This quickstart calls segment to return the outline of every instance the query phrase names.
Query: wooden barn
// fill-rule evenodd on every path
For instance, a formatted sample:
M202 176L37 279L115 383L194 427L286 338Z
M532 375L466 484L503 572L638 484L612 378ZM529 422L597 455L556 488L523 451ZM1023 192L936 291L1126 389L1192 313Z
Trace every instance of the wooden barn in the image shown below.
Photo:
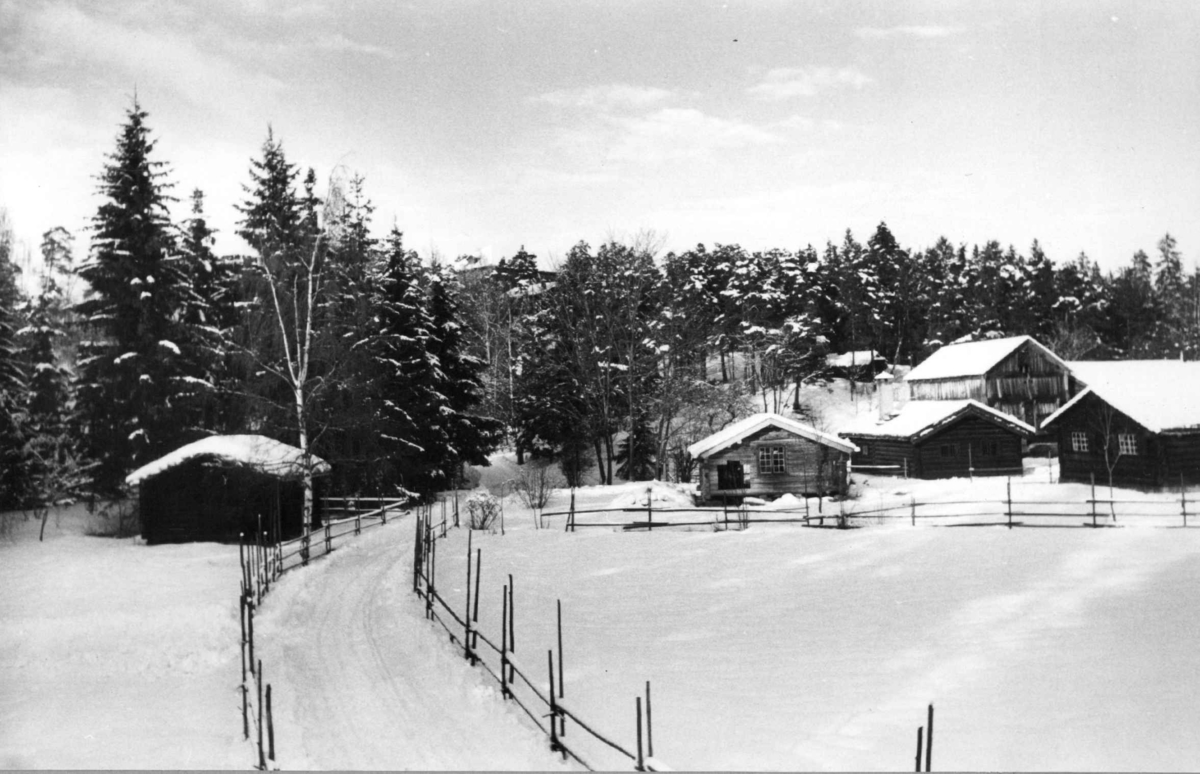
M952 344L942 347L911 371L905 379L911 401L974 400L1012 416L1036 428L1067 401L1071 394L1070 369L1067 363L1028 335Z
M303 455L299 449L260 435L213 436L184 446L134 471L125 479L130 485L137 486L143 537L150 544L202 541L236 542L240 531L253 535L260 522L272 537L277 533L284 539L303 533ZM316 475L329 474L330 466L318 458L310 458ZM319 525L320 517L314 492L314 520Z
M950 401L911 401L898 411L880 418L864 417L838 433L859 447L855 457L855 470L871 473L899 475L928 479L978 475L1019 475L1022 471L1022 442L1035 434L1034 428L1018 419L974 400Z
M690 446L687 451L698 460L701 500L708 502L725 500L734 501L746 496L773 497L785 494L843 494L847 490L850 455L856 450L851 442L821 432L803 423L777 414L761 413L745 418Z
M1059 439L1060 481L1108 483L1111 469L1113 484L1141 488L1165 488L1200 482L1200 363L1175 361L1071 362L1072 371L1082 390L1046 421L1045 427Z

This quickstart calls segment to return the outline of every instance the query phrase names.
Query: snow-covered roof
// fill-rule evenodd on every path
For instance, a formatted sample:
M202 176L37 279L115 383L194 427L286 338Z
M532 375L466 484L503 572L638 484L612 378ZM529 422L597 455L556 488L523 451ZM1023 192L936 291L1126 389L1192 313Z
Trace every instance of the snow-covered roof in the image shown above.
M1043 354L1066 369L1068 365L1051 351L1028 335L1022 336L991 339L946 345L936 351L907 375L906 380L910 381L956 378L971 376L982 376L1028 341Z
M1074 361L1068 364L1074 376L1087 387L1047 419L1042 426L1049 425L1086 396L1093 393L1113 407L1150 431L1156 433L1200 428L1200 363L1169 360L1136 360L1132 361Z
M854 351L838 354L830 354L826 356L826 364L831 367L839 367L843 368L863 366L867 366L878 360L884 359L878 352L874 352L870 350L863 350L859 351Z
M861 415L856 420L839 431L840 435L864 436L905 439L914 441L931 434L953 422L965 413L973 409L996 422L1023 434L1032 435L1036 432L1034 428L1017 418L999 411L973 399L942 401L910 401L889 418L882 420L873 415Z
M788 417L771 413L759 413L740 420L688 447L688 453L697 458L706 457L734 445L749 435L772 426L824 445L849 453L857 451L857 447L845 439L821 432L808 425Z
M293 478L301 476L304 470L304 459L300 449L261 435L230 435L209 437L186 445L134 471L126 477L127 484L134 485L190 460L207 457L231 465L248 467L279 478ZM311 456L313 474L320 475L330 472L330 465L316 456Z

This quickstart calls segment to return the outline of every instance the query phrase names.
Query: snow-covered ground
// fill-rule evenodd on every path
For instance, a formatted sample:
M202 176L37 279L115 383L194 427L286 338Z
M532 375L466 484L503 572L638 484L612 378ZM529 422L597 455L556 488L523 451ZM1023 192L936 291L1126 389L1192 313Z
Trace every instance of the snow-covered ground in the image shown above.
M934 766L944 769L1192 770L1200 756L1197 709L1200 614L1191 592L1200 582L1200 531L1134 526L1122 529L945 529L888 525L845 531L758 524L746 532L537 530L510 500L508 534L476 537L483 554L483 631L498 632L503 578L513 572L518 592L516 629L524 659L555 647L555 599L564 602L567 701L588 720L633 745L633 702L647 679L653 683L655 755L678 769L901 769L911 765L917 730L931 701L936 707ZM439 588L449 600L465 595L465 533L452 531L438 551ZM578 489L578 507L605 506L646 486ZM591 759L621 765L578 733L572 739ZM923 482L888 481L924 498ZM929 482L929 497L948 486ZM1003 482L980 480L977 485L1003 488Z
M1117 529L948 529L893 521L848 531L758 524L743 532L582 530L566 534L558 517L544 530L511 495L506 502L506 535L475 533L474 545L483 549L482 623L485 634L498 633L502 584L510 572L516 580L516 629L521 662L537 665L554 645L555 600L564 603L567 701L581 716L628 747L634 745L634 698L653 682L655 755L678 769L908 769L928 702L937 706L934 766L941 769L1084 770L1193 770L1200 757L1198 668L1200 531L1121 523ZM247 768L255 759L240 724L236 547L207 544L145 547L137 541L85 537L77 519L67 517L38 544L32 522L0 548L0 765L34 768ZM285 768L562 769L538 732L480 669L470 667L411 591L412 520L406 517L365 533L348 546L287 576L271 590L258 616L258 653L274 690L279 764ZM879 499L981 498L1005 491L1004 480L926 482L862 478L857 508ZM448 600L465 600L466 530L452 530L438 547L438 588ZM577 489L579 508L641 503L646 484ZM629 767L570 726L567 737L590 760L611 768ZM1037 469L1013 488L1043 487L1053 470ZM567 493L557 492L549 510L566 505Z
M38 542L38 522L18 520L13 540L0 540L0 738L0 767L71 769L122 768L176 769L245 768L253 761L250 748L241 740L237 547L204 543L147 548L134 538L120 540L85 536L87 517L80 506L50 518L44 542Z

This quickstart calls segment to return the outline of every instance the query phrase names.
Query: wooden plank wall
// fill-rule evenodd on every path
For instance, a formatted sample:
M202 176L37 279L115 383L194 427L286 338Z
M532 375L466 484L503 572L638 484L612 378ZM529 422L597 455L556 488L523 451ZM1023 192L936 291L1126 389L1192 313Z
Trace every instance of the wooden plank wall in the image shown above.
M923 478L940 478L970 475L969 467L973 464L975 475L1019 473L1022 465L1021 448L1021 436L975 416L968 416L945 430L921 441L916 445L919 461L919 476ZM983 441L994 441L997 446L997 456L983 456ZM945 444L954 447L954 454L950 457L942 457L942 448ZM968 456L968 446L972 452Z
M722 493L717 484L717 466L731 460L742 462L748 487L733 491L729 494L760 496L767 495L844 492L849 455L827 446L776 428L769 428L750 436L735 446L724 450L702 461L701 493L706 500ZM758 449L764 445L785 447L787 474L758 474Z

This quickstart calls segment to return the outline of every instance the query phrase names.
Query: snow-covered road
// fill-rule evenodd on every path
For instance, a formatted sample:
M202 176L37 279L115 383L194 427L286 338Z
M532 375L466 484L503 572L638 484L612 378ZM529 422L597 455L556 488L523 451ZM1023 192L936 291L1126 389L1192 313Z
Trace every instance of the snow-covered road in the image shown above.
M284 768L343 769L508 769L541 770L563 768L562 760L549 751L547 742L517 708L504 702L486 674L469 666L440 630L424 619L422 603L411 592L412 522L407 519L372 530L326 559L289 574L269 594L259 614L256 636L267 682L273 684L278 762Z

